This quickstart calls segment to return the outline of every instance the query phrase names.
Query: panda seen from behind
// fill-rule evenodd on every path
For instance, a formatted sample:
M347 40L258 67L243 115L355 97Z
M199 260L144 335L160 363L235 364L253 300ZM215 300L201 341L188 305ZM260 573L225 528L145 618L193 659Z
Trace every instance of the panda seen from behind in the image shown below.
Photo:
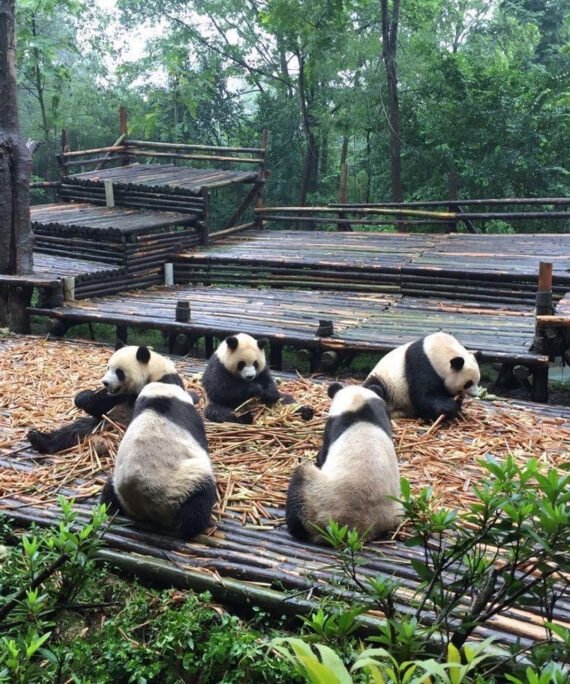
M124 345L120 341L108 362L106 373L102 379L103 388L97 391L85 390L78 393L74 399L75 405L87 413L89 417L82 417L56 430L49 432L34 430L28 431L28 438L33 447L42 453L56 453L72 447L92 432L104 415L109 415L113 420L124 423L129 422L136 397L146 384L153 382L164 382L173 383L183 387L183 382L171 360L155 352L146 346Z
M210 526L212 509L217 499L217 493L203 421L193 405L192 397L178 385L152 381L144 387L135 402L132 419L119 446L114 472L103 488L101 502L107 504L110 511L125 514L135 519L170 531L186 540L200 534Z
M411 343L398 347L387 354L379 361L363 383L365 387L378 385L390 411L397 412L409 417L418 417L426 420L433 421L443 414L447 419L455 418L461 408L464 395L477 396L480 377L477 355L467 351L452 335L442 332L436 332Z
M320 541L320 530L324 530L331 519L369 538L375 538L397 527L401 521L402 507L396 499L400 496L399 467L392 439L391 425L385 402L378 394L380 388L373 386L366 388L357 385L344 387L339 383L333 383L328 390L332 402L325 428L322 448L317 457L317 464L305 463L296 468L289 485L286 506L286 522L290 534L300 540Z
M268 368L264 349L268 341L264 339L257 340L244 332L228 337L219 345L210 358L202 377L202 382L207 398L207 402L204 412L204 417L213 422L233 422L251 424L253 417L252 412L248 411L239 417L234 410L250 398L258 398L263 404L270 406L276 403L282 398L292 401L291 397L285 397L280 394Z

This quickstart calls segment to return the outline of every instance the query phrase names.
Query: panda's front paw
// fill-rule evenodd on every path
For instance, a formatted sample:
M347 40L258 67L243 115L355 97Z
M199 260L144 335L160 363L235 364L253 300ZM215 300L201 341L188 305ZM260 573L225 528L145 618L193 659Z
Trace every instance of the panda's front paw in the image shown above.
M91 390L84 390L75 395L74 400L75 406L83 411L88 412L92 406L95 398L96 393Z
M248 411L238 416L236 416L237 420L238 423L243 424L249 425L253 423L253 413L252 411Z
M302 419L306 421L311 420L314 416L314 410L311 406L307 405L303 405L295 410L295 414L300 415Z
M263 397L264 391L261 384L253 382L248 385L248 389L247 393L249 398L258 397Z
M28 431L27 436L28 440L32 446L35 450L41 453L50 453L49 443L44 433L34 429Z
M280 400L281 396L278 392L274 392L268 391L263 390L261 396L260 394L260 399L263 404L267 406L271 406L275 404Z

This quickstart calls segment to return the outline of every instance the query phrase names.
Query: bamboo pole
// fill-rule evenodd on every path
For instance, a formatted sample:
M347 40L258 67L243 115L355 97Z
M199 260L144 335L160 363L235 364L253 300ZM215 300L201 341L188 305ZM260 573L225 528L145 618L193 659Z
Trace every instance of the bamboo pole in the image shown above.
M182 159L190 160L213 161L217 161L237 163L253 164L257 165L263 162L263 158L236 157L216 155L182 154L174 154L166 152L145 151L141 149L136 149L128 148L130 156L141 156L161 158Z
M169 143L135 140L128 139L126 142L128 146L135 147L146 147L154 149L173 149L186 150L209 151L216 151L227 152L263 154L265 151L265 147L233 147L217 146L193 144Z

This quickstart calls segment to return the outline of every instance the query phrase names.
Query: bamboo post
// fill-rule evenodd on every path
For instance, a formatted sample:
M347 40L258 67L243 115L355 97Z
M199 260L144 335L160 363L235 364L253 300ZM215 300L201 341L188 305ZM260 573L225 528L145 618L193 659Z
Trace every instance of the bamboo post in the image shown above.
M117 325L116 328L116 336L117 340L120 340L123 344L127 344L128 336L128 329L126 325Z
M450 202L448 208L450 212L457 212L458 210L457 200L458 194L458 175L454 172L450 172L448 175L448 194ZM448 232L457 232L457 218L448 223Z
M348 167L346 163L342 163L339 182L339 204L347 204L347 191L348 171ZM337 227L337 231L352 231L352 228L350 224L338 222ZM342 220L346 215L344 211L339 211L339 219Z
M201 194L203 202L202 219L200 226L200 241L202 245L209 245L209 239L210 227L209 223L210 219L209 214L209 196L207 187L202 187Z
M126 139L128 135L128 114L127 109L125 105L121 105L119 108L119 120L120 136L123 137L124 135L125 146L126 148ZM129 157L127 152L124 152L122 159L122 166L127 166L130 162Z
M548 315L553 312L552 303L552 275L553 267L552 263L546 262L540 262L539 266L538 285L536 296L536 316L543 315ZM532 401L546 402L548 399L548 365L533 368L533 382L531 395ZM532 346L532 350L536 352L547 354L549 353L549 346L547 336L547 329L541 328L535 323L535 334Z
M75 301L75 276L65 276L63 280L64 301Z
M270 348L270 367L275 370L282 370L282 346L272 341Z
M263 150L262 157L263 161L261 162L257 181L256 182L257 191L255 205L256 209L264 208L264 199L266 178L268 174L267 167L267 152L269 141L269 132L267 128L263 130L261 147ZM263 229L264 226L263 217L257 214L255 217L256 228Z
M104 179L104 185L106 208L115 208L115 203L113 186L113 182L109 179Z
M57 158L60 165L61 176L65 176L69 174L67 172L67 168L63 163L65 159L64 155L68 150L67 131L64 127L61 132L61 155L57 155Z

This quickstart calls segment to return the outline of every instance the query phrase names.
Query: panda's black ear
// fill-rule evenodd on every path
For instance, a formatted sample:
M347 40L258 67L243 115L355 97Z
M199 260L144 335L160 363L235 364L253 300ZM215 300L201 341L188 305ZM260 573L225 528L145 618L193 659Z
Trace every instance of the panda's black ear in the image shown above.
M479 350L473 353L474 358L478 361L478 362L482 360L483 356L483 353Z
M371 385L367 385L367 390L368 389L374 392L379 397L384 400L386 397L385 398L385 393L382 387L378 384L369 384Z
M231 351L235 351L237 349L239 342L238 338L235 336L231 336L227 338L226 339L226 343L228 347Z
M115 351L121 349L127 345L122 341L123 340L117 338L115 345Z
M330 384L327 391L328 395L331 399L335 396L338 391L342 389L343 385L339 382L335 382L335 383Z
M257 340L257 343L260 350L264 350L267 346L269 342L267 338L261 338Z
M147 346L139 346L136 353L136 359L139 363L144 364L148 364L150 360L151 356L150 351Z
M459 356L452 358L450 362L451 367L456 371L460 371L464 366L465 362L464 358L460 356Z

